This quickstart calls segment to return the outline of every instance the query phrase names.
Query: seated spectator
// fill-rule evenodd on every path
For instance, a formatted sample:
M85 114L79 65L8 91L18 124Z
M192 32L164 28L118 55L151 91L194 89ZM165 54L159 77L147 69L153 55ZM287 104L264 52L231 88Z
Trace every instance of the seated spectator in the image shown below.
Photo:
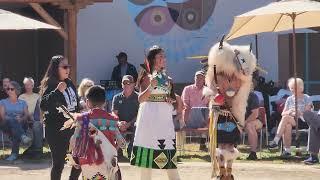
M132 150L135 130L135 123L139 107L138 96L138 95L134 90L135 86L135 82L133 77L130 75L125 75L122 79L122 85L123 91L115 96L114 97L112 103L112 112L118 116L119 118L119 124L118 124L120 131L127 137L125 137L129 142L129 144L127 150L128 154L128 158L130 159ZM119 153L121 157L122 152L120 148L120 152Z
M309 126L308 148L308 149L310 156L308 159L304 160L304 163L308 165L312 165L316 163L319 163L319 159L318 156L320 148L320 111L317 113L315 113L310 111L306 111L303 113L303 117L308 124Z
M8 78L4 78L2 81L2 85L0 89L0 100L5 99L8 97L7 92L6 94L6 89L10 83L10 79Z
M257 149L258 137L257 130L261 129L263 125L259 119L257 119L259 114L259 100L255 93L254 92L250 92L248 99L248 102L246 110L245 119L246 119L245 124L245 131L246 131L248 135L248 139L250 147L250 153L248 157L246 158L249 160L257 160L257 156L256 153Z
M94 83L91 79L87 78L84 78L79 85L78 90L78 94L80 101L80 107L81 111L85 111L88 110L87 107L85 99L85 93L88 89L94 85Z
M253 91L255 95L256 95L258 99L258 103L259 107L264 107L264 98L262 92L258 91Z
M177 94L175 94L176 98L176 107L173 113L173 118L174 122L175 130L178 130L184 127L185 125L182 117L183 109L184 109L183 102L181 98L182 97Z
M30 78L25 77L23 81L25 92L19 96L19 100L23 100L27 103L29 115L28 122L31 126L33 135L33 139L32 144L26 151L24 151L23 155L31 157L41 157L43 150L42 152L43 144L43 125L41 120L40 119L40 111L35 109L39 108L39 103L40 95L36 93L33 92L34 86L34 81L33 79L29 77Z
M278 146L279 141L283 135L284 139L283 140L284 147L284 151L282 155L283 157L287 157L291 156L291 148L292 132L292 128L296 126L295 115L295 113L302 113L306 110L311 110L312 106L312 101L311 101L309 96L305 94L303 94L304 88L303 80L299 78L297 78L297 93L295 90L295 82L294 78L290 78L288 81L288 86L293 95L289 96L286 101L282 114L282 118L279 124L276 135L269 145L269 148L274 148ZM297 121L299 122L298 127L301 128L307 128L308 126L304 124L301 120ZM295 112L295 95L297 95L298 99L297 98L298 104L298 112Z
M111 80L117 81L117 82L120 88L121 86L121 82L124 75L131 75L134 79L135 83L137 80L138 74L136 70L135 66L129 63L128 62L127 58L127 54L123 52L120 52L116 57L117 59L119 64L113 68Z
M273 111L270 117L270 119L268 123L268 129L270 130L270 134L271 134L275 135L276 133L278 124L279 124L282 117L281 115L283 111L285 104L286 100L289 96L290 95L285 95L280 98L280 99L276 101L271 103Z
M184 105L183 116L183 120L185 123L187 128L193 128L193 129L206 127L208 123L208 111L207 107L208 107L209 100L207 97L203 98L203 90L205 83L205 73L202 71L198 71L195 73L194 84L187 86L183 89L182 96L182 100ZM204 150L206 149L205 142L205 138L202 138L201 141L200 145L200 149Z
M17 159L19 152L19 145L21 141L26 144L31 142L31 138L27 137L23 128L23 127L27 120L29 116L28 108L26 102L17 98L21 91L21 88L19 84L12 80L6 90L9 97L0 101L0 129L9 134L12 139L12 151L10 156L5 160L12 161Z
M186 126L183 120L183 111L184 107L183 102L181 98L182 97L177 94L175 94L176 96L176 107L174 111L173 116L174 127L176 131L176 145L177 149L180 148L182 148L183 144L187 143L186 142L186 132L184 131L178 131L181 129Z

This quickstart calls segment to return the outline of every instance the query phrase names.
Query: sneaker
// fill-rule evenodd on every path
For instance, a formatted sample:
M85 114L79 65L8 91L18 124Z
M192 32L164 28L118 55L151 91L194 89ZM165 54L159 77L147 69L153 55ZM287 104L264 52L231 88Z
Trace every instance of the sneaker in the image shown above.
M43 151L41 150L39 150L33 149L29 147L28 149L23 152L21 156L24 158L28 158L41 159L43 155Z
M247 160L257 160L258 159L256 153L257 152L250 152L249 157L248 155Z
M9 157L4 160L9 161L15 161L17 158L17 154L13 153L9 156Z
M296 156L302 156L302 152L300 151L298 151L294 154L296 154Z
M208 149L205 144L200 144L199 150L202 151L203 151L207 152L208 150Z
M282 158L287 158L291 157L291 153L284 151L281 155Z
M306 165L312 165L316 163L319 163L319 159L316 157L310 156L309 158L303 161Z
M278 144L274 141L270 141L268 147L269 148L277 148L278 146Z
M28 144L33 140L31 138L25 135L22 135L21 138L22 143L24 144Z

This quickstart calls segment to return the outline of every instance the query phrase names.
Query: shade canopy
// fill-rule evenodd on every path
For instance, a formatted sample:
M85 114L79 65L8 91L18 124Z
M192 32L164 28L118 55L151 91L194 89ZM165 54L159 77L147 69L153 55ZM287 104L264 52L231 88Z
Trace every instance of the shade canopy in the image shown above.
M239 15L234 18L234 23L227 37L228 40L236 38L241 36L260 33L265 32L277 32L281 31L292 30L293 26L292 15L295 14L294 25L295 23L295 28L305 28L316 27L320 26L320 3L315 1L305 0L285 0L287 1L274 2L267 5L263 7L255 9L246 13Z
M29 30L36 29L59 29L58 27L45 23L26 17L13 13L12 12L0 9L0 30L26 30L31 29Z

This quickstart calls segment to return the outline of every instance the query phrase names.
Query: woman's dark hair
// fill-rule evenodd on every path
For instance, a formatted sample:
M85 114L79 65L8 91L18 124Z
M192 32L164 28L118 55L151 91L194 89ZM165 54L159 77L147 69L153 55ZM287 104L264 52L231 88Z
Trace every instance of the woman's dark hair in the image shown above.
M59 65L65 58L64 56L60 55L55 55L57 56L53 56L50 61L48 67L44 76L42 80L41 79L40 90L40 94L42 95L45 91L49 85L56 86L59 82L59 76L58 71Z
M164 52L164 49L156 45L152 46L149 50L147 55L147 59L149 64L151 74L153 71L153 70L155 63L155 59L156 55L162 52Z

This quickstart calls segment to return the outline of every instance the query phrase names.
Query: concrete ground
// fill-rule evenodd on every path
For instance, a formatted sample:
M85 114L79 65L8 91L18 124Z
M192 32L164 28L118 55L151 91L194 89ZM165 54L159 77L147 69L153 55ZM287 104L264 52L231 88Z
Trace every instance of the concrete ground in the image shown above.
M237 180L280 180L320 180L320 166L308 166L300 164L276 164L268 162L240 162L235 164L234 170L235 170L234 174ZM0 180L49 180L50 166L50 161L37 162L39 163L18 162L15 164L6 164L0 161ZM183 163L179 164L178 169L182 180L209 180L211 171L210 163L189 162L191 163ZM127 163L120 163L120 167L122 172L123 180L139 180L139 169L131 166ZM167 180L166 173L160 170L153 170L153 180ZM63 173L63 179L67 179L67 176L70 171L70 167L66 166L66 167Z

